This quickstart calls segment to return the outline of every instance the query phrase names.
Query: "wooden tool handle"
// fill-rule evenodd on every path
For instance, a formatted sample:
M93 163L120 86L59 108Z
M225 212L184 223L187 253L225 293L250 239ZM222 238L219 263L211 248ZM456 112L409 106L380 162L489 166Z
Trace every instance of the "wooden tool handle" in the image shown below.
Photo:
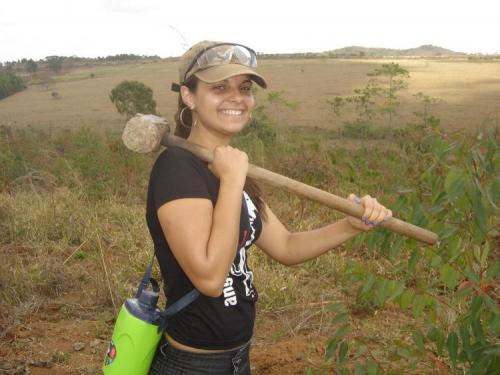
M322 204L335 209L345 214L359 218L361 218L364 212L363 207L346 199L289 178L284 176L250 164L249 166L248 175L256 180L264 182L272 186L282 188L308 199ZM394 232L423 242L430 245L434 245L437 241L438 237L436 233L427 230L393 217L389 222L383 222L379 225ZM169 147L180 147L190 151L203 160L209 163L213 163L213 153L209 150L179 137L171 135L167 133L162 138L162 145Z

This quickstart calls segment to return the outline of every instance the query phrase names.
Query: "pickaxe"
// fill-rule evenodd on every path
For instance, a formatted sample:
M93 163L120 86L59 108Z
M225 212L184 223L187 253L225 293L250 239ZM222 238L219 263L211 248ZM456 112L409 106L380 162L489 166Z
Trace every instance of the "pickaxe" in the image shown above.
M122 136L125 146L134 152L147 153L155 151L162 145L166 147L179 147L189 150L201 159L209 163L213 162L213 153L209 150L179 137L170 134L170 129L165 119L154 115L146 115L138 114L127 122ZM282 188L303 197L335 209L345 214L361 218L364 212L362 207L346 199L259 167L249 164L248 176L258 181L264 182L272 186ZM438 239L437 234L394 217L390 220L379 225L392 231L434 246Z

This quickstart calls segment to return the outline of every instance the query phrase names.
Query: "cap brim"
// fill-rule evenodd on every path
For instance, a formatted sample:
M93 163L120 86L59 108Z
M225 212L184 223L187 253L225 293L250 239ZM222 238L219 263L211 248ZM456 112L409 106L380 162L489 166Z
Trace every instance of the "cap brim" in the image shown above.
M263 88L267 88L267 84L265 80L261 75L257 73L252 69L243 65L237 64L226 64L220 65L212 66L202 70L195 72L194 75L201 80L207 83L213 83L217 82L222 81L228 78L239 75L249 75L251 79L256 82L259 86Z

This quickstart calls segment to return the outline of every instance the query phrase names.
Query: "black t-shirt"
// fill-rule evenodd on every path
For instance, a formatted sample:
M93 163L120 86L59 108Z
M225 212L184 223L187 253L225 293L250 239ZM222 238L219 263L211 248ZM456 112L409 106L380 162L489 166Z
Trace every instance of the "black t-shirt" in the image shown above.
M262 227L260 216L254 204L246 192L243 192L238 247L235 258L225 282L222 295L216 298L206 296L202 294L193 302L170 319L167 332L175 340L186 345L202 349L230 349L249 341L252 335L255 316L255 303L258 297L253 282L253 274L247 263L247 252L252 243L259 237ZM175 258L162 231L157 214L158 208L169 201L182 198L208 198L215 207L219 189L219 180L208 168L207 163L199 159L189 151L172 146L160 154L153 167L150 178L148 191L146 219L154 243L155 251L165 283L165 290L168 307L194 288Z

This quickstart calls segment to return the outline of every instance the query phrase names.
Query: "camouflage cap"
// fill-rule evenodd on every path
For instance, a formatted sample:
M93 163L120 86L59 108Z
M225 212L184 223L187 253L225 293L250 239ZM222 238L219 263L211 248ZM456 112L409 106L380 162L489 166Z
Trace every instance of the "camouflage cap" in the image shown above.
M228 62L218 62L214 64L198 65L195 61L206 51L217 46L229 46L227 47L237 46L245 49L252 54L256 64L256 59L255 52L248 48L237 44L212 41L203 41L194 45L187 51L183 55L179 63L179 83L182 84L194 75L201 80L208 83L214 83L241 74L246 74L262 88L266 88L267 84L264 78L256 72L255 67L241 63L236 59L231 58ZM176 84L172 84L172 88L178 88Z

